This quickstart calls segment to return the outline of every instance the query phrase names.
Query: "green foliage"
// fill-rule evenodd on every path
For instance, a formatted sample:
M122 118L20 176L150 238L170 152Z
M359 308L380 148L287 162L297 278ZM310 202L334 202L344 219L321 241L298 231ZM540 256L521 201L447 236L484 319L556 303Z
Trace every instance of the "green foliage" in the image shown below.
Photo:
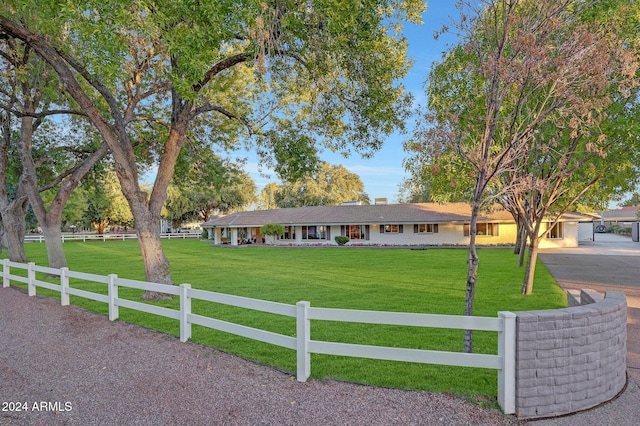
M194 288L290 304L306 299L314 307L461 315L464 298L464 271L459 266L464 264L467 253L463 250L432 249L425 251L403 250L357 249L350 250L248 247L242 250L212 248L196 240L162 240L177 283L188 282ZM312 359L312 379L332 378L376 385L462 394L496 395L497 374L495 370L464 368L341 357L314 355ZM483 261L478 276L476 315L496 317L498 311L521 311L567 307L565 295L542 264L537 270L537 286L540 291L530 296L521 296L518 283L522 280L522 270L514 267L510 250L486 249L481 251ZM452 330L314 321L311 329L315 340L461 352L461 331ZM104 275L114 273L123 278L144 280L145 275L139 250L135 241L88 242L67 242L64 246L71 270ZM295 351L199 327L193 326L193 341L215 347L286 371L295 372ZM295 335L295 319L207 302L193 301L194 312L216 318L291 336ZM178 321L121 308L120 319L175 335L179 334ZM476 352L496 354L497 345L496 333L485 332L476 334ZM71 295L72 303L103 314L107 313L106 304ZM43 244L30 244L26 246L28 257L39 265L47 264ZM106 294L106 285L71 279L71 286ZM141 291L121 288L118 297L139 302ZM173 309L179 309L178 299L153 303ZM59 293L38 287L38 293L59 300ZM313 267L292 270L292 265L313 265ZM211 258L216 261L212 281ZM237 265L252 265L248 269Z
M284 235L285 230L284 225L275 223L270 223L272 224L267 224L263 225L260 229L260 233L263 235L275 237L279 237L283 235Z
M419 0L375 0L365 3L312 0L301 5L297 0L224 0L197 2L190 0L127 1L115 0L60 2L56 0L9 0L0 4L0 39L21 39L54 68L65 91L74 98L101 133L114 158L123 190L135 216L136 228L149 231L159 221L181 150L185 144L216 145L216 151L237 148L256 148L265 165L273 167L282 179L297 178L315 167L319 148L371 155L393 131L402 130L411 106L411 97L398 81L408 72L407 41L400 33L403 22L419 23L426 4ZM148 278L171 283L168 264L155 237L142 241ZM153 188L146 193L138 173L153 164L158 166Z
M208 147L186 155L187 150L182 150L179 166L173 179L174 183L168 187L168 196L162 211L163 217L172 221L175 227L179 227L182 222L193 220L205 221L212 214L226 214L245 209L256 201L256 185L249 175L242 170L243 163L236 164L219 159Z
M202 117L194 118L193 134L198 139L226 147L239 145L250 134L266 165L272 166L283 180L296 180L316 167L318 146L346 152L351 149L368 156L381 146L386 136L404 126L412 101L398 81L408 72L410 62L406 55L407 43L401 32L404 22L419 23L426 4L419 0L376 0L369 3L311 1L302 6L296 1L224 0L213 2L132 0L81 1L70 5L48 0L17 0L3 3L0 13L16 22L27 22L30 30L41 33L57 48L72 56L105 88L124 88L120 102L124 105L136 96L147 97L136 105L138 116L153 119L132 122L129 126L136 139L145 143L136 145L139 161L148 162L161 156L169 127L155 124L169 121L169 112L163 106L173 90L183 99L201 109Z
M266 185L262 191L259 196L257 207L258 210L268 210L278 208L276 200L276 193L278 189L278 185L273 182Z
M369 204L369 197L364 191L364 185L357 174L351 173L344 167L340 165L332 165L322 162L314 173L297 181L265 188L266 193L262 196L265 201L271 196L279 208L328 205L340 205L350 201L358 201Z
M640 46L637 29L640 3L622 0L601 2L593 8L580 1L557 2L552 0L509 1L492 0L480 3L477 10L467 14L465 7L457 25L459 40L430 71L427 91L428 109L407 147L415 154L406 164L415 179L430 187L432 198L458 198L471 200L475 212L496 202L501 203L523 227L533 248L548 230L541 223L554 220L577 203L599 208L636 185L640 177L637 166L640 159L640 135L638 131L640 76L638 65ZM470 243L469 296L473 296L475 238L472 232ZM529 258L523 292L532 292L535 259Z
M207 229L203 229L201 236L202 239L208 239L208 233Z
M350 241L350 238L347 236L337 235L339 236L335 236L334 239L339 246L342 246L346 244Z
M632 206L636 206L640 205L640 193L636 192L634 192L627 198L618 203L620 207Z
M629 237L632 233L632 228L630 227L626 227L618 225L612 225L608 228L607 232L612 233L624 235L629 235Z
M499 195L513 186L555 187L547 182L527 183L525 177L551 175L554 166L572 171L562 189L561 210L576 196L583 205L601 206L636 184L638 177L635 169L638 141L637 83L634 57L637 53L639 5L623 1L601 2L584 8L580 1L559 7L553 1L536 4L524 1L508 2L491 1L482 4L484 8L461 17L461 38L430 71L427 90L428 108L411 140L404 144L412 154L405 164L415 180L426 182L435 199L471 199L469 189L481 173L502 178L501 183L492 178L486 185L486 196ZM523 178L514 183L504 171L520 170ZM490 148L480 151L481 139L488 136ZM481 152L489 153L488 161L480 162ZM579 194L586 186L592 187L588 193ZM531 31L534 26L546 31ZM575 154L572 159L566 156L567 152ZM577 50L576 44L585 46Z
M262 152L268 164L272 165L277 175L284 180L295 181L303 178L316 170L319 159L315 140L307 135L297 135L290 129L279 129L277 130L271 130L265 133L263 141L263 146L268 150Z

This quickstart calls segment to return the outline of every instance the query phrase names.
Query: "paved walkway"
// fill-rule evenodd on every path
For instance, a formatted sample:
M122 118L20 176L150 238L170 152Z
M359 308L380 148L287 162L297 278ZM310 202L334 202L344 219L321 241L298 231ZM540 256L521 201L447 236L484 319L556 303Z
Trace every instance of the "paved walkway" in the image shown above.
M595 409L557 419L531 422L537 426L548 425L615 425L619 426L640 424L640 243L632 242L629 237L607 234L595 234L595 241L583 243L577 248L567 249L542 249L539 257L562 287L566 289L592 289L603 293L608 290L622 291L626 294L628 306L627 369L629 379L626 390L618 398Z

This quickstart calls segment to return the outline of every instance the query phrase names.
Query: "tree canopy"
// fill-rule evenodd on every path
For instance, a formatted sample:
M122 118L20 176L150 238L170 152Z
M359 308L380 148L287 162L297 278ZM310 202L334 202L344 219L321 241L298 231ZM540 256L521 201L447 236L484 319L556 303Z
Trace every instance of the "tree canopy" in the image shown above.
M171 283L170 269L159 240L159 221L180 152L187 140L198 140L225 149L236 147L254 147L267 166L272 166L281 178L296 179L315 167L318 149L327 148L345 153L353 150L365 156L379 148L388 134L403 126L410 106L410 97L398 82L408 70L407 43L401 32L403 21L418 23L425 6L421 0L378 0L366 3L310 1L302 5L292 0L224 0L209 2L150 0L90 0L62 3L52 0L9 0L0 5L0 38L23 40L56 71L62 87L99 131L115 162L117 177L134 216L148 281ZM155 162L158 171L150 194L140 189L139 166Z
M350 172L343 165L333 165L323 162L315 172L304 178L294 182L288 182L274 187L268 186L263 190L262 200L268 200L272 191L273 200L278 208L329 205L340 205L350 201L359 201L368 205L370 201L368 196L364 191L364 186L358 175Z
M242 170L244 164L220 160L211 150L207 149L194 156L180 154L185 158L179 161L183 166L178 168L172 184L169 188L168 198L163 210L163 217L172 221L176 229L182 222L193 220L206 221L210 214L226 214L247 209L256 202L257 187L249 174Z
M637 101L637 95L632 96L637 85L638 51L630 39L629 8L637 15L637 6L628 2L532 1L511 1L493 0L481 3L479 10L469 10L465 2L459 2L462 14L456 29L460 31L460 41L448 51L442 61L433 67L428 80L428 109L408 148L418 155L410 166L428 177L432 193L449 191L449 196L467 197L472 207L465 315L472 314L478 259L475 247L475 224L479 211L497 201L502 202L518 219L527 223L528 238L537 243L541 223L556 205L558 215L579 199L587 189L608 173L622 173L629 177L635 171L626 157L637 152L637 133L633 137L630 103ZM465 350L471 350L470 333L465 333Z

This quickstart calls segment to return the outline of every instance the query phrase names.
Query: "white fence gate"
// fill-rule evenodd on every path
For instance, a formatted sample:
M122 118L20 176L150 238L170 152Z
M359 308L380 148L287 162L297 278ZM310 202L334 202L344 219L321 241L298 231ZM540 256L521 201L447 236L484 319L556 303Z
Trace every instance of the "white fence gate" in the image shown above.
M106 276L71 271L66 268L58 269L14 262L4 259L3 264L3 288L9 287L11 280L27 284L29 296L35 296L37 286L60 292L62 306L69 305L69 296L74 295L109 304L109 320L113 321L119 318L118 308L123 307L174 319L180 322L180 340L184 342L191 338L191 328L194 324L291 349L297 351L297 381L304 382L309 378L311 371L310 355L313 353L409 362L494 369L498 369L498 402L505 414L515 414L515 341L516 315L510 312L498 312L498 318L389 312L320 308L311 307L309 302L302 301L292 305L194 289L188 284L174 286L120 278L114 274ZM492 331L498 333L498 355L396 348L311 340L311 320L317 320L422 327ZM207 301L296 318L296 337L288 336L192 313L191 304L192 299ZM118 287L126 287L169 294L180 297L180 311L125 299L118 297ZM106 284L108 289L107 295L82 290L69 286L69 278ZM60 283L56 284L36 279L36 272L59 276ZM27 277L11 275L11 268L27 270Z

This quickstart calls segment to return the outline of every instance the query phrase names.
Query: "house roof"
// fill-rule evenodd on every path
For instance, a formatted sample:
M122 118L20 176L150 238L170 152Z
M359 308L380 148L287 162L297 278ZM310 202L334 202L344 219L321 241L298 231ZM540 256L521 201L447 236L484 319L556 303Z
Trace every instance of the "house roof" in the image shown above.
M638 206L627 206L622 208L603 212L602 214L603 220L608 221L624 221L633 222L638 221L638 214L640 207Z
M225 216L214 218L206 222L201 226L214 227L242 227L261 226L268 223L279 223L285 225L314 225L325 224L329 225L352 224L396 224L468 222L471 214L471 207L466 203L450 203L446 204L428 203L408 204L347 205L335 206L319 206L238 212ZM479 221L513 222L513 218L506 210L496 209L487 213L482 213L479 217ZM574 218L563 216L563 220L585 220L582 216Z

